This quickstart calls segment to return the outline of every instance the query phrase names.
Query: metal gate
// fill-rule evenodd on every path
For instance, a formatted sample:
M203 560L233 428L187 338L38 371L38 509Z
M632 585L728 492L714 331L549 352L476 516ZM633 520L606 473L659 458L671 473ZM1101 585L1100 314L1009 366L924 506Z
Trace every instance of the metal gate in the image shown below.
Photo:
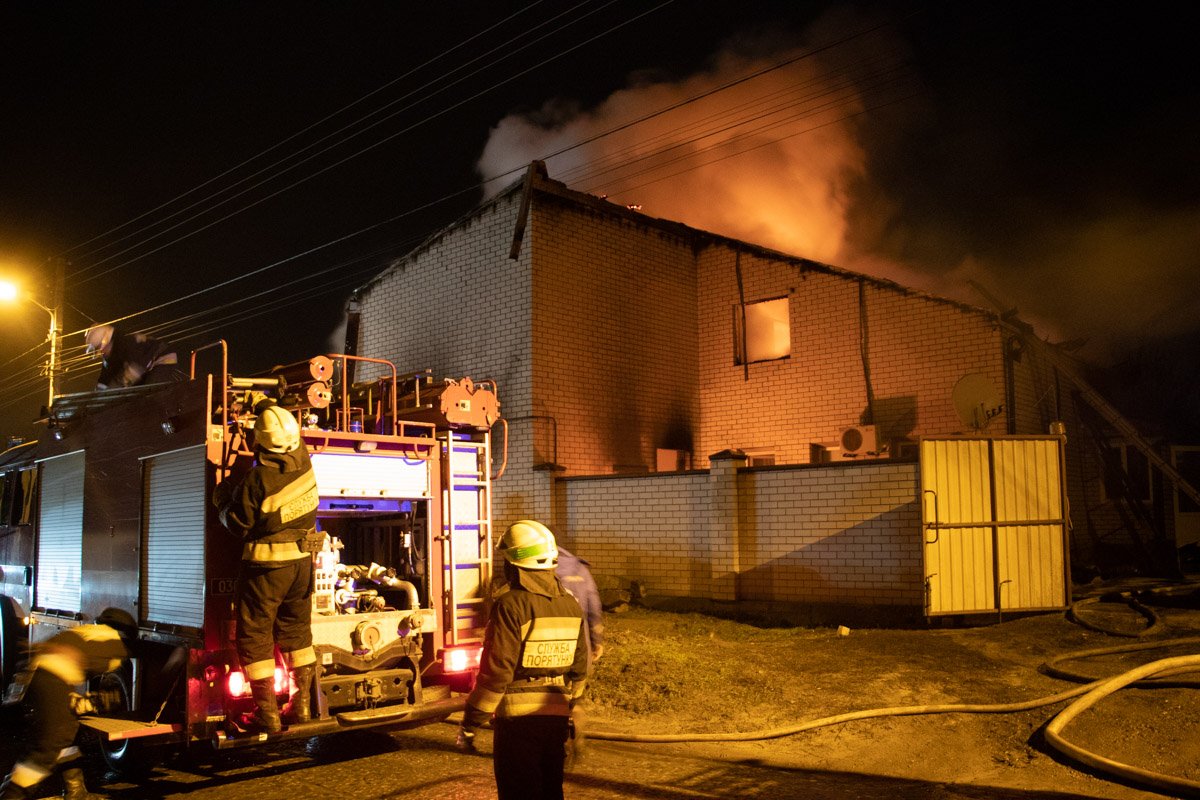
M927 437L920 441L923 553L927 616L1061 609L1069 603L1069 542L1062 438L1057 436L1003 436L999 437Z

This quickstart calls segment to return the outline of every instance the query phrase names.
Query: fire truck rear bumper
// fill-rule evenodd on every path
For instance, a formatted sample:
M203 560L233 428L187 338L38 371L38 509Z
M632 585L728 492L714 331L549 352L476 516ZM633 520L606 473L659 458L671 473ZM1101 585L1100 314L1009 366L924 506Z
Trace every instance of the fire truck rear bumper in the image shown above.
M383 707L375 709L343 712L336 715L336 720L342 728L362 727L384 724L418 722L445 717L453 713L464 711L465 705L465 696L459 696L425 702L417 706L403 706Z
M219 731L214 735L213 744L216 749L223 750L256 745L268 741L278 741L316 736L354 728L401 725L438 719L463 710L465 706L465 695L426 702L416 706L391 706L368 710L349 711L336 714L333 718L290 725L278 734L255 733L235 734Z

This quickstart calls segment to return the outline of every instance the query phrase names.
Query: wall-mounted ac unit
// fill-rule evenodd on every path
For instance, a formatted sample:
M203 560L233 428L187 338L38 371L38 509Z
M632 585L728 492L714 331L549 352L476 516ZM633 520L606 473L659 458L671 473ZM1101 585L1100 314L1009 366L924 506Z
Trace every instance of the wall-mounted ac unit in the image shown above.
M844 459L871 458L880 457L879 445L875 425L858 425L843 429L840 436L840 456Z

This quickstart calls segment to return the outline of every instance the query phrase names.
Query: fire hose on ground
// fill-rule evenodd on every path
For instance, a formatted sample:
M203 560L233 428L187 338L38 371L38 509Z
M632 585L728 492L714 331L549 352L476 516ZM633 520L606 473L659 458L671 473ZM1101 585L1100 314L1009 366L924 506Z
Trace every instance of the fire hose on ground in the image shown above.
M946 704L891 707L855 711L783 727L757 731L728 733L662 734L630 734L600 730L588 730L589 739L645 743L751 741L790 736L819 728L859 720L885 717L958 713L999 714L1025 711L1076 699L1048 723L1044 732L1046 741L1059 752L1096 770L1180 796L1200 797L1200 782L1143 769L1098 755L1066 740L1061 733L1069 722L1103 698L1128 685L1144 681L1152 676L1163 677L1200 670L1200 655L1185 655L1152 662L1112 677L1091 681L1085 685L1045 697L1005 704ZM1075 652L1059 657L1050 663L1097 655L1188 644L1200 644L1200 636ZM1194 681L1171 685L1195 686ZM1154 685L1169 685L1154 680Z

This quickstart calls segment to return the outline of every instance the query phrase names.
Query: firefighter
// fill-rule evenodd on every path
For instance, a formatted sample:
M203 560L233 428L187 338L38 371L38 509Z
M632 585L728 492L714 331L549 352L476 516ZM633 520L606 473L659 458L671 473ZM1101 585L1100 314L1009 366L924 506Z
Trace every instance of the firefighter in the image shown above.
M590 571L588 561L571 553L561 546L557 546L558 556L556 573L564 588L576 598L584 614L591 664L595 664L601 657L604 651L604 637L603 608L597 585Z
M493 768L500 800L561 800L565 751L571 707L584 688L588 659L582 612L578 602L565 590L555 574L557 550L553 534L539 522L522 519L507 529L499 544L510 589L498 596L490 612L476 685L468 697L457 741L460 748L472 752L476 729L493 716Z
M183 381L187 378L179 368L177 355L168 344L141 333L126 334L112 325L98 325L88 330L85 335L88 354L100 353L103 361L96 388L101 390L147 384Z
M26 754L15 764L0 790L0 800L22 800L35 797L34 788L54 772L60 771L66 800L104 800L105 796L88 792L80 766L81 754L75 741L79 728L78 715L96 712L97 695L80 695L74 690L89 679L118 669L131 654L138 635L138 625L128 612L115 608L107 608L98 615L94 623L66 629L38 646L30 664L32 672L25 698L32 709L33 731Z
M311 720L311 694L316 665L311 632L312 552L319 550L321 537L315 529L318 493L312 464L295 416L268 399L257 403L253 435L256 464L232 490L224 489L229 483L219 484L214 498L223 525L244 540L242 560L236 586L236 648L257 709L245 723L249 729L274 733L283 728L276 697L274 652L276 643L292 673L296 694L288 713L288 722L302 723Z
M587 561L559 546L556 573L564 588L576 598L583 612L589 654L588 675L590 679L595 663L601 658L604 651L604 636L603 609L598 587L590 571ZM574 704L570 720L567 768L571 770L583 762L587 744L587 704L584 697L579 697Z

